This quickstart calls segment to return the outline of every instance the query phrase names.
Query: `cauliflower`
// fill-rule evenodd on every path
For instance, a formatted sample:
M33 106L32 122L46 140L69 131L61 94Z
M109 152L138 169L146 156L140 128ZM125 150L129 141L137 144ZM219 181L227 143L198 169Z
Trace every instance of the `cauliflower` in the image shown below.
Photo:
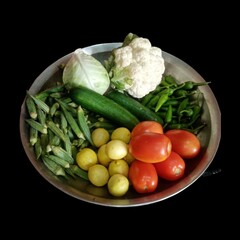
M120 91L126 91L127 93L135 98L141 98L143 97L155 89L157 85L159 85L162 79L162 76L165 70L164 60L162 56L162 52L160 48L152 46L150 41L146 38L139 37L130 33L126 37L122 46L118 48L114 49L111 56L106 63L106 67L109 72L111 83L113 87Z

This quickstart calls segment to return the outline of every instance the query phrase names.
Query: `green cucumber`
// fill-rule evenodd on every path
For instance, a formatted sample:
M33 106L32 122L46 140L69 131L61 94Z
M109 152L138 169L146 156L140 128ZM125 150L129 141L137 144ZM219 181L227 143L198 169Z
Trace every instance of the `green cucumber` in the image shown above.
M163 124L163 121L161 117L145 106L135 99L125 94L118 91L113 91L106 93L106 97L107 97L113 100L128 110L133 114L140 120L142 121L146 120L150 120L158 122L162 124Z
M79 87L71 89L69 93L69 95L73 101L74 102L79 105L88 110L96 113L110 120L114 123L118 124L120 126L126 127L130 130L132 130L139 122L138 118L125 108L119 104L109 98L94 91L88 88L81 86L79 86Z

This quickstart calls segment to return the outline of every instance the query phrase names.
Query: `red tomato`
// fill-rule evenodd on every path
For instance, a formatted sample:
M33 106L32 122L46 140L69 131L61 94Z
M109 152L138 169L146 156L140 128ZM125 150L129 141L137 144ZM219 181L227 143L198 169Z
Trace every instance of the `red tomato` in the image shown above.
M184 174L185 170L185 162L180 155L176 153L173 151L171 151L171 153L169 157L164 161L158 163L154 163L158 176L164 179L172 181L180 179Z
M163 134L163 129L162 125L158 122L154 121L143 121L139 123L132 129L131 133L131 137L133 137L143 132L154 132L158 133Z
M190 159L195 157L199 154L201 147L200 141L197 137L197 136L190 132L185 130L175 129L171 130L169 130L164 134L171 140L172 146L172 150L179 154L183 159Z
M153 164L149 163L142 162L137 160L134 160L131 164L129 168L129 174L128 174L130 182L132 183L134 189L139 193L148 193L152 192L157 188L158 184L158 176L156 170L156 169Z
M170 154L171 153L172 145L170 140L166 135L152 132L144 132L142 133L137 135L131 138L129 144L129 151L132 156L136 159L144 162L151 163L160 162L165 160Z

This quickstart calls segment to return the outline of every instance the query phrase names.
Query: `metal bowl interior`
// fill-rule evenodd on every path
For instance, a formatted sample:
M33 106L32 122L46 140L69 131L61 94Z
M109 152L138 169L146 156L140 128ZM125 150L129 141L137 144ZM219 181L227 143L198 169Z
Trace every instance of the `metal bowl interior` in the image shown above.
M200 155L193 161L188 162L185 177L175 182L160 181L158 188L154 193L148 194L138 194L131 188L126 195L120 198L114 197L109 194L107 188L101 188L95 187L90 183L82 179L73 180L66 180L57 177L50 172L41 161L37 161L33 150L29 143L29 136L28 127L25 121L27 113L24 100L21 107L20 120L20 134L22 143L25 151L29 159L35 168L47 181L60 190L73 197L83 201L103 206L122 207L129 207L146 205L162 201L175 195L187 188L197 180L205 171L209 166L213 160L218 148L221 136L221 115L219 107L214 95L209 85L199 87L205 99L203 120L208 124L199 135L202 147ZM180 81L184 81L189 80L197 82L205 82L205 80L191 67L183 61L172 55L163 51L163 56L165 60L166 74L171 74ZM67 63L72 54L72 52L56 61L43 71L36 79L31 86L29 90L30 94L35 94L61 78L61 73L58 67L62 64ZM102 61L108 57L112 49L118 47L122 43L104 43L82 48L85 52L92 55L102 62Z

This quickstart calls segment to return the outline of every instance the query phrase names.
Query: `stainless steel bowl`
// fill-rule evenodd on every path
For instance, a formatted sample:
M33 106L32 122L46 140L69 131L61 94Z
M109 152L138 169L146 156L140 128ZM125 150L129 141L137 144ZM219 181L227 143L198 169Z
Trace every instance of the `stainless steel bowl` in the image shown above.
M210 87L207 85L199 87L204 96L205 100L203 120L208 124L199 135L202 147L201 152L197 159L188 162L186 176L178 181L174 182L162 182L154 193L148 194L137 194L134 190L130 190L126 195L120 198L114 197L109 194L106 188L101 188L95 187L87 181L79 179L77 180L66 180L58 178L49 171L41 161L37 161L33 150L29 143L29 136L28 127L25 121L27 114L25 103L25 99L22 104L20 116L20 130L21 140L25 151L29 159L39 174L55 187L69 195L82 201L104 206L119 207L130 207L151 204L165 200L177 194L185 189L195 182L206 170L213 160L218 149L221 136L221 113L216 99ZM198 82L206 82L194 69L184 62L171 54L163 52L163 56L165 60L165 65L166 69L165 73L173 75L177 80L188 80ZM52 82L60 79L61 73L59 70L59 66L66 63L71 58L72 52L56 61L44 70L34 81L29 90L30 94L35 94ZM82 48L85 52L92 55L102 62L105 59L109 56L111 50L121 45L121 43L104 43Z

